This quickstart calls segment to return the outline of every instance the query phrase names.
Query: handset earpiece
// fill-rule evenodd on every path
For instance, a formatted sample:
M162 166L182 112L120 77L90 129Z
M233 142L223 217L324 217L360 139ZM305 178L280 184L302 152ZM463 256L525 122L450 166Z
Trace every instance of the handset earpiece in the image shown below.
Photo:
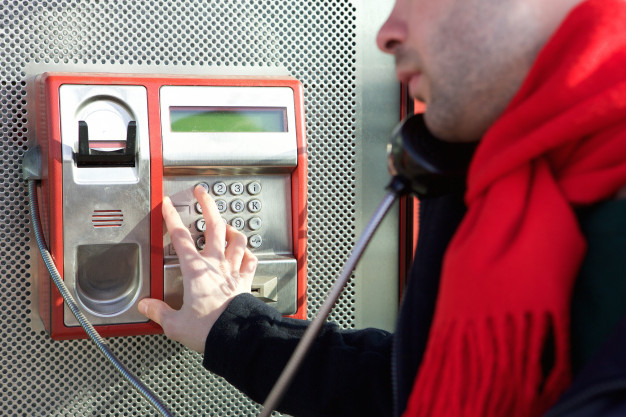
M401 176L408 185L408 192L414 193L419 198L437 196L453 192L462 192L465 188L465 180L470 162L477 144L473 143L454 143L441 140L432 135L426 125L422 114L417 114L409 117L402 121L394 131L387 146L388 165L391 176Z

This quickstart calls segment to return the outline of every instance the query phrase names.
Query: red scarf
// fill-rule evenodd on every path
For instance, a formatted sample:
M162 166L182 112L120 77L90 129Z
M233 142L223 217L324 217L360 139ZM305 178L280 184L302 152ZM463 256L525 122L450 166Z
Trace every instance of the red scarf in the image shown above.
M572 208L611 198L626 182L626 2L622 0L589 0L573 10L540 54L521 88L504 113L482 139L470 168L466 198L468 210L445 255L438 302L426 352L404 416L455 417L524 417L540 415L555 402L570 382L569 319L571 291L587 247Z

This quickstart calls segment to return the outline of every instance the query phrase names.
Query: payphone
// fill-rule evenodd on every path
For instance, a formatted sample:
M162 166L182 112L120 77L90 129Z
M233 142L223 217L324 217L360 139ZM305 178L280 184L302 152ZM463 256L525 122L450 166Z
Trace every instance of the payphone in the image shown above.
M164 230L160 207L164 194L170 197L200 250L204 246L204 220L191 191L199 183L213 196L224 220L247 235L249 247L259 261L251 292L286 316L306 318L306 153L302 85L292 77L211 77L110 74L46 73L37 77L37 142L41 149L42 185L38 193L44 230L51 254L68 288L88 318L103 336L114 336L157 333L161 328L136 311L138 300L148 297L163 299L175 309L182 303L182 283L178 258ZM53 339L84 338L84 334L43 267L39 271L39 312L46 328Z

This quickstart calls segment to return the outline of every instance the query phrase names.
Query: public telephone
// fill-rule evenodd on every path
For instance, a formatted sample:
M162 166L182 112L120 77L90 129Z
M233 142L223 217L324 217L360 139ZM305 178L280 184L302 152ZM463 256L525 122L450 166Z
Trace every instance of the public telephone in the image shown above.
M202 213L191 191L199 183L213 196L225 221L247 235L249 247L259 260L251 292L287 316L306 318L306 153L302 85L292 77L211 77L65 73L46 73L37 77L37 140L42 156L42 185L38 192L44 232L56 264L68 288L89 319L103 336L115 336L158 333L161 329L138 312L136 305L144 297L161 298L176 309L182 304L182 281L177 256L164 229L160 206L163 196L169 195L200 250L204 246ZM68 339L86 336L42 266L39 270L39 312L47 330L53 339Z

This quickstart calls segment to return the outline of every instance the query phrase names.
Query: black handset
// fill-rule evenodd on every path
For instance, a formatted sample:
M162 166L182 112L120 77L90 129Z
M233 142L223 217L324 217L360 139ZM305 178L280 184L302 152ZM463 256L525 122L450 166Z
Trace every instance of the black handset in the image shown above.
M477 143L454 143L441 140L435 137L428 129L425 123L423 114L417 114L409 117L402 121L394 131L387 148L389 170L392 176L401 176L408 184L409 192L414 193L418 198L438 196L452 192L462 192L465 188L465 180L470 162L476 147Z

